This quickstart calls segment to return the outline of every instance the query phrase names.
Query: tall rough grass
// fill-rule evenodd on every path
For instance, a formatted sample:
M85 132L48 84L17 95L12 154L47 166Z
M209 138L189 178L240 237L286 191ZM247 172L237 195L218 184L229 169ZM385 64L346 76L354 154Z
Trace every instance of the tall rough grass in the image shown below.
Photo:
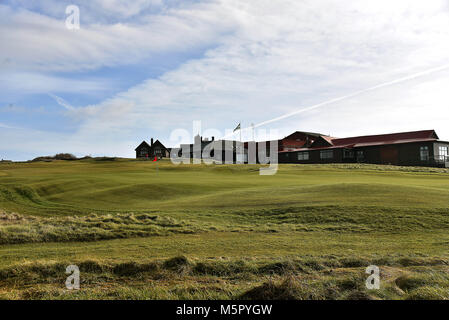
M40 217L24 216L17 214L8 214L4 213L0 215L0 244L12 244L34 242L57 242L80 241L91 241L111 239L165 235L172 233L194 233L199 231L199 229L183 221L179 221L171 217L146 214L138 214L92 215L80 217L75 216L67 217L50 217L46 218Z
M35 262L18 264L10 267L0 269L0 298L15 299L226 299L261 300L324 300L409 299L449 299L449 279L446 266L443 262L438 268L425 266L413 267L392 267L380 266L383 271L380 290L368 290L365 286L366 275L363 267L344 267L343 259L337 259L330 263L325 263L328 258L322 257L291 260L264 262L248 260L193 260L184 256L177 256L169 259L140 262L129 261L119 262L109 262L94 260L48 263ZM64 286L66 265L74 263L80 267L81 291L67 291ZM352 257L353 262L358 258Z

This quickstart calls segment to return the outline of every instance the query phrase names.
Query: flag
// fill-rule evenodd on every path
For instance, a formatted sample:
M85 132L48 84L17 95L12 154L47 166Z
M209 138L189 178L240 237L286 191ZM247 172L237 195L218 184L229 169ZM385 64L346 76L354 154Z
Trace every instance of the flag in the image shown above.
M238 126L232 131L234 132L241 129L241 125L239 122Z

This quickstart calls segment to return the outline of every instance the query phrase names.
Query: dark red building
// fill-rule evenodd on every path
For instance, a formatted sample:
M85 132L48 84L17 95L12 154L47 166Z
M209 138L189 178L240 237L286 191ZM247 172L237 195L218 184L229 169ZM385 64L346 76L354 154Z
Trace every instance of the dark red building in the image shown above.
M422 166L449 167L449 142L439 140L438 136L434 130L424 130L420 131L342 138L336 138L323 135L313 136L316 134L304 133L303 145L297 148L285 147L279 150L279 163L360 163L385 164L411 166ZM301 139L301 135L297 132L294 134Z

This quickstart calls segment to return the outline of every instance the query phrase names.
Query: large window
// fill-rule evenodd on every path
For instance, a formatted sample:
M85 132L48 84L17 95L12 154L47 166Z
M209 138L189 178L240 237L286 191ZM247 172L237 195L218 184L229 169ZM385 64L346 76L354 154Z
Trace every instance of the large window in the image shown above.
M429 150L428 146L424 146L420 147L420 157L421 161L428 161L429 159Z
M320 152L320 158L323 159L332 159L333 157L333 150L323 150L321 151Z
M446 161L449 156L449 151L447 146L439 146L439 154L438 152L440 160L442 160Z
M298 160L309 160L309 152L299 152L298 155Z

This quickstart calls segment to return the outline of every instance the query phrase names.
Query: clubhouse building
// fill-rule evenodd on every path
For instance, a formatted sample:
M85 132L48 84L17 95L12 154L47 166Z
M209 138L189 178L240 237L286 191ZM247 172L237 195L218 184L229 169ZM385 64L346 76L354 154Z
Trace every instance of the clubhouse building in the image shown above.
M279 163L358 163L385 164L407 166L416 166L449 167L449 142L439 140L438 136L434 130L419 131L343 138L337 138L319 134L308 134L306 139L298 142L304 144L296 147L286 147L279 151Z
M313 164L328 163L362 163L413 166L449 167L449 142L440 140L435 130L423 130L419 131L341 138L337 138L317 133L297 131L282 139L271 141L257 142L256 146L258 158L261 150L266 156L270 156L270 145L277 144L278 162L283 163ZM194 145L183 145L176 150L188 150L188 154L182 156L190 158L196 158L201 157L202 151L209 146L223 151L222 160L225 153L231 155L226 157L232 163L248 163L248 147L255 142L220 141L210 140L197 136L194 143L201 147L201 152L194 153ZM170 149L165 148L158 140L153 144L152 138L150 146L144 141L136 149L136 158L155 157L161 158L170 156Z

